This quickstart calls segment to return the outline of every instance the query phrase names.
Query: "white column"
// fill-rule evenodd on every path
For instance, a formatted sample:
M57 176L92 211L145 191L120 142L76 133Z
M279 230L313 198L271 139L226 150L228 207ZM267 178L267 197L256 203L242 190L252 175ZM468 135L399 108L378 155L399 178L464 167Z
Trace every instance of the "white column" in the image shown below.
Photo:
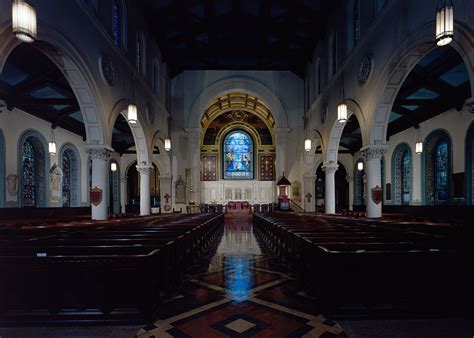
M169 213L172 212L172 191L171 187L172 181L172 177L170 176L160 176L160 193L161 207L161 211L165 213Z
M127 190L128 188L127 182L128 184L128 177L126 176L122 176L120 179L120 183L121 185L120 190L121 194L120 195L121 211L122 213L126 213L126 208L128 192Z
M189 191L186 192L187 201L194 201L198 205L201 200L201 192L200 169L200 141L201 129L197 128L186 128L188 143L188 163L191 169L191 175L190 182L185 182L190 185L185 188ZM186 179L184 168L181 176Z
M336 209L335 192L335 173L338 169L338 165L334 163L324 163L322 168L325 173L325 214L335 214Z
M140 216L150 215L151 211L150 202L150 176L153 171L153 165L143 164L136 166L137 170L140 174Z
M108 211L107 207L108 203L109 189L108 185L109 181L108 177L109 171L108 162L113 150L104 146L93 146L87 145L86 149L92 161L92 189L96 198L93 200L91 195L91 215L93 220L108 220Z
M348 182L349 186L349 203L348 207L351 212L353 210L354 196L354 181L352 176L348 175L346 177L346 181Z
M385 145L371 145L361 149L361 154L365 161L366 187L366 207L367 217L372 218L378 218L382 216L382 204L383 196L381 194L381 159L386 150L387 146ZM382 197L381 200L377 197Z
M314 212L315 210L315 201L316 197L315 194L316 190L315 189L316 175L308 174L304 174L303 178L304 186L303 195L302 197L304 201L304 208L305 212Z

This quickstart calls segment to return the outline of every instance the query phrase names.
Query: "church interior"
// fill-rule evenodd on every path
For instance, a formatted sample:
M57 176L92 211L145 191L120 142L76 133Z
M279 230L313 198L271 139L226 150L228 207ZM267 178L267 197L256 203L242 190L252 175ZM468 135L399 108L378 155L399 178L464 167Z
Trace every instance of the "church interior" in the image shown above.
M375 337L473 337L474 331L474 100L474 0L461 0L0 0L0 337Z

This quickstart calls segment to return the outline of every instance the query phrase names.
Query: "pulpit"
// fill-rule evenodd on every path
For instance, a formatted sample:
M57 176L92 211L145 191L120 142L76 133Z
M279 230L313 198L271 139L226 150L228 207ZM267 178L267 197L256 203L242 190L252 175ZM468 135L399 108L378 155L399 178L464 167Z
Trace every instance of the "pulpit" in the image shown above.
M278 197L278 201L279 209L282 210L288 210L290 209L289 204L288 191L287 191L291 185L291 182L285 177L283 172L283 174L282 178L278 181L277 185L279 193Z

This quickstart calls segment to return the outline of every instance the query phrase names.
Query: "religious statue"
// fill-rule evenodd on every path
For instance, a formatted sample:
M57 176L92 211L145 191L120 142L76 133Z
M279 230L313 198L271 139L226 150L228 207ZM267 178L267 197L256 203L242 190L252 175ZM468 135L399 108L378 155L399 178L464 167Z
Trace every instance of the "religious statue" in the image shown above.
M18 189L19 179L17 175L13 174L9 174L6 179L7 183L7 190L10 196L13 197L17 196L18 194Z
M62 169L54 163L50 170L50 182L51 198L51 202L54 203L59 203L61 200L62 194L60 193L62 181L63 174Z

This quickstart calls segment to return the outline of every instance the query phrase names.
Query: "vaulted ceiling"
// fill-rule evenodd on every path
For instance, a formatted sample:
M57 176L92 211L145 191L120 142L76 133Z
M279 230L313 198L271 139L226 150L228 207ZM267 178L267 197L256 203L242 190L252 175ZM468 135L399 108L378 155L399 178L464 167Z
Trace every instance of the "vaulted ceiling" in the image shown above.
M327 20L331 12L340 5L342 0L292 0L205 0L201 1L185 0L143 0L139 2L152 26L155 37L173 76L184 70L192 69L261 70L290 70L300 76L304 75L306 65L318 41L322 39Z

